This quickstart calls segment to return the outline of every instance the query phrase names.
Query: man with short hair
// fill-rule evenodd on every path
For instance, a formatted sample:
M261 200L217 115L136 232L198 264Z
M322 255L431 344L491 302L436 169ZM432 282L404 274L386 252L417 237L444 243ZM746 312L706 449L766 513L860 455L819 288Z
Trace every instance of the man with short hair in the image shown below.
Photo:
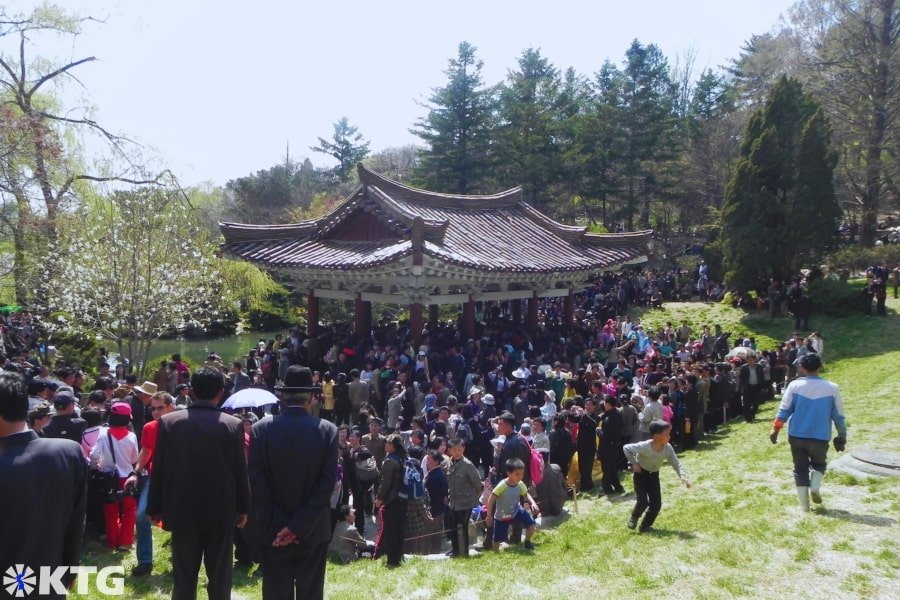
M763 383L764 372L762 366L758 365L755 354L748 354L746 364L742 365L739 372L739 379L743 417L748 424L754 420L760 400L760 395L763 388Z
M259 518L263 550L263 600L314 600L323 598L327 549L331 537L330 498L337 480L338 444L337 428L333 423L312 416L307 409L319 387L313 384L311 371L307 367L293 366L288 369L283 385L275 387L282 395L284 408L278 416L268 416L254 425L251 434L248 471L251 481L254 508Z
M232 583L232 551L234 526L242 527L246 524L249 501L249 492L244 444L244 427L240 420L219 411L218 405L224 394L224 378L220 372L202 367L191 376L191 385L198 399L188 408L172 412L160 419L147 510L153 520L163 520L165 528L171 532L173 600L195 600L200 563L204 562L209 582L207 586L209 600L230 600Z
M84 431L87 427L87 422L75 415L75 395L70 389L61 389L55 394L53 402L56 413L49 423L42 430L43 436L47 438L63 438L71 440L80 445Z
M833 439L834 450L841 452L845 449L847 431L840 392L836 384L819 377L818 372L823 364L817 354L812 353L801 357L799 365L800 377L788 384L770 433L770 439L773 444L777 443L777 437L785 422L789 422L789 439L794 469L794 476L801 511L809 511L810 496L817 505L822 502L820 487L826 470L828 445L831 436L833 423L839 435Z
M80 565L86 506L87 465L80 445L68 439L42 439L27 427L28 393L24 379L16 373L0 372L0 496L4 508L0 512L0 574L17 565L27 565L34 569L40 566L54 568ZM66 574L62 584L70 585L74 577ZM14 591L23 596L29 593L24 586ZM41 597L63 598L61 594L52 593Z
M147 514L147 506L150 486L149 475L152 471L154 454L156 449L159 419L164 415L173 412L175 408L171 395L165 393L154 395L151 399L150 404L153 420L144 425L142 433L143 444L135 468L135 472L126 480L125 488L139 486L140 481L139 476L143 476L143 484L140 488L136 518L136 552L137 564L131 571L131 576L138 577L150 574L152 570L152 532L150 520ZM146 469L146 474L141 473Z

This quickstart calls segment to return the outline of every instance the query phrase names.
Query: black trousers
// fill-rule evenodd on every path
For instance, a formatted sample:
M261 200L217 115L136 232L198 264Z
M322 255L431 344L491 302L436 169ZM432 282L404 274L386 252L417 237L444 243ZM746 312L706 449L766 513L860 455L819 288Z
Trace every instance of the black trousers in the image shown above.
M171 546L173 583L172 600L195 600L197 596L197 588L201 560L205 566L208 579L207 589L209 600L230 600L232 583L232 565L233 527L229 529L200 531L180 530L172 532L170 546Z
M748 385L744 388L742 396L742 410L745 421L752 422L755 417L758 408L761 388L759 384L755 385Z
M367 510L371 511L372 505L372 483L362 483L358 481L354 487L352 497L355 514L355 526L361 535L365 537L365 530Z
M450 529L450 538L453 555L468 556L470 543L469 534L469 523L472 510L447 510L446 515L447 529Z
M641 469L641 472L633 474L634 487L637 498L635 506L632 513L632 520L636 522L646 510L646 514L640 525L642 529L652 526L661 508L661 493L659 476L659 472L652 472Z
M262 595L263 600L322 600L324 593L324 588L328 542L311 545L299 543L296 548L292 547L288 553L284 554L285 550L269 547L264 550L263 559L263 572Z
M795 485L800 486L810 486L810 468L825 474L827 460L828 442L814 439L793 437L788 437L794 466Z
M384 506L382 515L383 521L383 527L379 554L387 555L387 564L393 566L399 565L403 558L403 548L405 535L408 501L397 498Z
M592 477L592 473L596 450L595 448L578 449L579 470L580 476L580 483L579 487L580 491L589 491L595 486Z
M599 457L602 468L602 479L601 484L604 492L609 493L616 491L624 491L619 479L618 474L618 446L605 452L601 453Z

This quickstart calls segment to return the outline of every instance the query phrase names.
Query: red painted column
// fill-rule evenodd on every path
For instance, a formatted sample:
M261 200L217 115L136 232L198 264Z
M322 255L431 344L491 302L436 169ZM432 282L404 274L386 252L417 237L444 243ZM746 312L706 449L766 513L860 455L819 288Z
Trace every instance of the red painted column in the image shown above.
M421 303L415 303L410 305L410 328L413 338L414 347L418 347L421 342L423 327L423 308Z
M464 334L467 339L473 339L475 336L475 301L470 294L468 301L463 304L463 316Z
M571 326L573 322L574 318L574 292L571 288L568 294L564 300L564 326Z
M522 299L517 299L515 300L511 300L511 316L513 324L520 324L522 319Z
M533 298L528 299L527 318L526 326L529 333L535 333L538 329L538 302L539 302L536 291L532 297Z
M356 335L364 336L368 336L371 331L372 311L371 302L362 300L358 293L355 303L354 330Z
M315 296L314 291L310 290L307 300L307 333L312 336L317 334L319 322L319 298Z

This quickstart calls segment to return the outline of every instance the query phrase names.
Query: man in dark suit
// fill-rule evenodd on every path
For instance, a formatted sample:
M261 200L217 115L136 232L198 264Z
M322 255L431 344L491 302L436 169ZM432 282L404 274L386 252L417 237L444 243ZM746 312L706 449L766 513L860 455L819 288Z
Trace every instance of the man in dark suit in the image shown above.
M603 412L600 426L601 432L598 456L602 466L602 494L624 493L624 489L619 480L618 473L618 461L621 450L622 431L624 426L622 415L618 412L616 397L607 395L603 401Z
M40 566L55 567L80 565L86 505L87 468L80 445L66 439L43 439L27 428L28 388L19 374L0 372L0 493L3 509L0 513L0 573L5 573L12 565L26 565L36 572ZM71 585L72 577L63 577L63 584Z
M252 427L248 464L254 510L258 517L262 544L263 600L282 600L287 599L310 600L323 598L327 549L331 536L330 499L337 480L338 445L337 428L330 422L311 416L308 410L315 398L311 372L307 367L293 366L288 369L283 385L275 387L281 393L284 406L280 415L266 417Z
M160 417L147 510L154 520L162 519L166 529L172 532L171 543L173 570L173 600L192 600L196 598L198 576L201 560L205 563L209 583L207 589L210 600L227 600L231 598L232 575L232 551L234 526L243 527L247 519L249 492L244 446L244 430L241 420L219 411L217 407L224 393L224 377L215 369L201 368L191 377L191 385L198 398L189 408Z
M764 380L764 373L762 367L757 364L757 360L755 354L750 354L747 358L747 363L740 367L739 378L743 416L746 422L752 422L755 416L760 400L760 395L763 388Z
M504 412L499 417L498 434L505 436L505 442L495 465L498 474L505 472L505 465L509 459L517 458L523 462L526 466L522 480L528 488L532 488L532 481L530 469L531 453L530 446L523 436L515 432L515 416L508 412ZM515 544L520 543L522 527L520 523L514 522L511 528L510 543ZM484 540L492 539L489 534ZM486 548L491 544L486 541Z

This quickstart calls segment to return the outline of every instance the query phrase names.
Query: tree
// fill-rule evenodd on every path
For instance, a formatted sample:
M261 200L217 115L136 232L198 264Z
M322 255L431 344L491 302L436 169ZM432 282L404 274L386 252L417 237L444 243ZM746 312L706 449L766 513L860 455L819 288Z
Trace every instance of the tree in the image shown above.
M764 287L768 278L785 281L795 274L801 265L814 259L832 239L840 212L834 193L833 178L835 158L829 149L830 131L822 109L803 89L798 81L783 76L775 85L764 108L757 111L749 123L733 178L729 181L722 213L721 243L726 281L743 292Z
M117 343L119 353L144 370L152 344L162 335L196 322L200 324L218 319L227 296L223 294L213 255L215 249L193 210L179 191L171 187L142 187L111 192L108 196L88 199L79 215L69 216L52 248L63 250L57 252L58 273L44 272L48 305L91 334Z
M155 181L157 176L144 176L127 154L129 140L106 129L96 121L90 109L85 107L62 107L56 100L65 83L78 80L72 72L94 61L95 57L86 57L59 64L30 56L31 48L42 35L68 35L74 40L92 19L65 12L62 8L46 4L38 7L29 15L10 15L0 6L0 120L3 124L0 134L0 195L16 207L15 217L7 221L13 231L15 289L17 303L27 305L41 295L35 269L45 251L44 243L54 244L58 234L57 222L63 212L77 205L89 182L121 181L139 184ZM103 167L97 172L88 172L78 152L81 143L88 135L98 137L113 156L104 157ZM51 262L48 268L56 270L55 263Z
M619 100L621 115L620 126L623 132L624 150L622 157L622 169L626 210L625 216L627 229L634 229L635 217L639 217L641 226L650 227L650 204L661 188L658 177L660 164L672 157L672 144L674 140L670 136L674 124L672 101L674 92L670 78L667 60L658 47L652 44L645 46L635 39L626 52L625 67L621 74L621 95Z
M802 0L792 10L792 21L802 44L813 89L818 93L837 127L842 163L841 175L847 189L848 200L861 214L861 243L869 247L875 243L878 215L885 190L896 192L899 162L896 151L900 145L900 134L897 126L900 115L900 3L893 0Z
M230 220L263 224L288 222L293 211L307 209L317 193L331 186L329 174L316 169L308 159L298 162L291 158L290 154L286 153L284 162L250 175L229 181L225 189L225 217Z
M490 178L491 127L493 116L493 91L485 88L481 74L483 63L476 58L476 48L466 41L459 44L457 57L450 60L446 74L449 82L443 87L435 88L427 104L428 114L417 121L410 131L424 141L426 145L415 174L418 183L427 188L450 193L467 194L486 192Z
M407 146L387 148L373 154L364 161L369 168L395 180L406 182L412 179L422 151L420 147L413 145L405 145Z
M563 109L562 82L558 71L537 49L529 48L518 58L518 69L509 73L506 81L499 90L498 126L496 130L494 154L502 187L522 186L524 199L543 211L549 199L551 186L558 182L563 172L562 157L563 153L562 140Z
M340 182L346 182L356 164L364 159L369 153L369 142L363 140L363 136L356 127L350 125L347 117L343 117L333 124L334 131L331 142L319 137L319 145L310 148L314 151L328 155L339 161L334 170L334 174Z

